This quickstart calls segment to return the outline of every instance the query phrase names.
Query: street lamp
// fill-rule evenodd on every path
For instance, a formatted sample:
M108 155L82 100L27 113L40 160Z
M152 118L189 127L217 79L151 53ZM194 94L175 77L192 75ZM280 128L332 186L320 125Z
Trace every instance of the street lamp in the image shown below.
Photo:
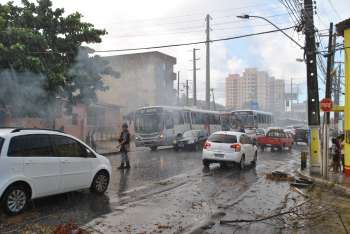
M291 40L302 49L304 49L304 47L299 44L299 43L286 33L280 28L275 24L266 18L264 17L252 15L245 14L243 15L237 16L237 18L244 19L254 18L258 18L263 20L267 22L272 25L281 32L287 37Z

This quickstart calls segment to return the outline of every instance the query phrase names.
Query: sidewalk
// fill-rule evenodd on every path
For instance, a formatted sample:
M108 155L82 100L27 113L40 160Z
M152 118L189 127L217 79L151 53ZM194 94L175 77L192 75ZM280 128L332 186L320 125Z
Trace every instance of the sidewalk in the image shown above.
M339 192L345 195L350 196L350 177L346 177L343 173L339 173L329 172L328 177L328 179L324 179L319 175L311 175L308 167L307 169L303 170L298 169L297 173L300 175L298 176L300 176L313 181L317 184L332 187L334 191Z

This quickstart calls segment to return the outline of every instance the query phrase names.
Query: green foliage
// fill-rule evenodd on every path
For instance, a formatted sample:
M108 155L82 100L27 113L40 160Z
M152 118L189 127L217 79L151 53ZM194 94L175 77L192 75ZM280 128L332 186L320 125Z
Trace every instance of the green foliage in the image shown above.
M39 0L35 3L32 3L27 0L22 0L22 4L18 7L11 2L0 4L0 71L5 71L6 79L4 75L0 75L0 85L4 86L8 85L9 90L13 88L13 81L17 82L16 90L21 90L21 85L27 85L27 82L23 82L19 79L27 79L23 74L31 73L30 80L36 77L41 81L36 83L41 85L45 92L40 92L41 106L44 110L49 105L58 97L66 99L72 103L80 101L88 103L96 100L96 90L106 90L101 79L101 74L112 74L106 64L101 61L100 57L93 57L89 56L89 50L81 44L94 43L101 43L101 36L107 34L105 30L95 29L93 25L82 21L82 15L77 12L67 15L64 14L64 8L53 9L51 0ZM0 104L9 105L17 99L15 91L10 94L0 94ZM32 102L37 101L38 97L28 98L27 102ZM95 60L101 66L97 69L92 69L98 67L92 64ZM9 75L12 81L8 83Z

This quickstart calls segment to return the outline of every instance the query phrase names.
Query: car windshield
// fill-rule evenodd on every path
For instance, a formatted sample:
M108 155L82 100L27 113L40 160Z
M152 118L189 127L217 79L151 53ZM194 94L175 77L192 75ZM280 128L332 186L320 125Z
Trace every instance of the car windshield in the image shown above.
M208 139L208 141L216 143L237 143L237 137L235 135L221 134L215 134L211 135Z
M135 120L135 128L136 132L143 133L148 133L159 132L161 129L162 123L161 125L161 120L160 115L156 114L148 114L136 115Z
M2 147L4 140L4 139L0 137L0 152L1 154Z

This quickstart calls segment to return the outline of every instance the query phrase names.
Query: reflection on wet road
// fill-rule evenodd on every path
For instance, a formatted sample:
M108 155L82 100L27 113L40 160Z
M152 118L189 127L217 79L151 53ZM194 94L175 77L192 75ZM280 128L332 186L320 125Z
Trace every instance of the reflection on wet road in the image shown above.
M138 188L156 184L160 181L174 176L183 175L187 176L189 180L193 176L197 176L200 183L196 185L200 189L203 200L208 200L216 195L216 203L220 203L224 206L229 198L236 197L256 182L263 172L281 165L291 156L291 153L265 152L259 154L258 163L256 167L251 166L242 171L235 167L220 168L219 165L212 165L210 170L203 170L201 159L201 153L197 152L174 152L171 148L154 152L147 150L138 151L130 153L130 157L132 170L118 170L120 155L113 155L108 158L112 161L113 172L108 193L103 196L97 196L86 191L82 191L49 197L35 200L25 213L15 217L8 217L0 212L0 227L1 233L15 233L20 229L30 227L33 223L49 225L54 225L72 220L83 225L98 217L106 215L117 209L114 205L118 205L118 200L123 199L125 192ZM223 197L217 196L223 190L227 191L232 195Z

